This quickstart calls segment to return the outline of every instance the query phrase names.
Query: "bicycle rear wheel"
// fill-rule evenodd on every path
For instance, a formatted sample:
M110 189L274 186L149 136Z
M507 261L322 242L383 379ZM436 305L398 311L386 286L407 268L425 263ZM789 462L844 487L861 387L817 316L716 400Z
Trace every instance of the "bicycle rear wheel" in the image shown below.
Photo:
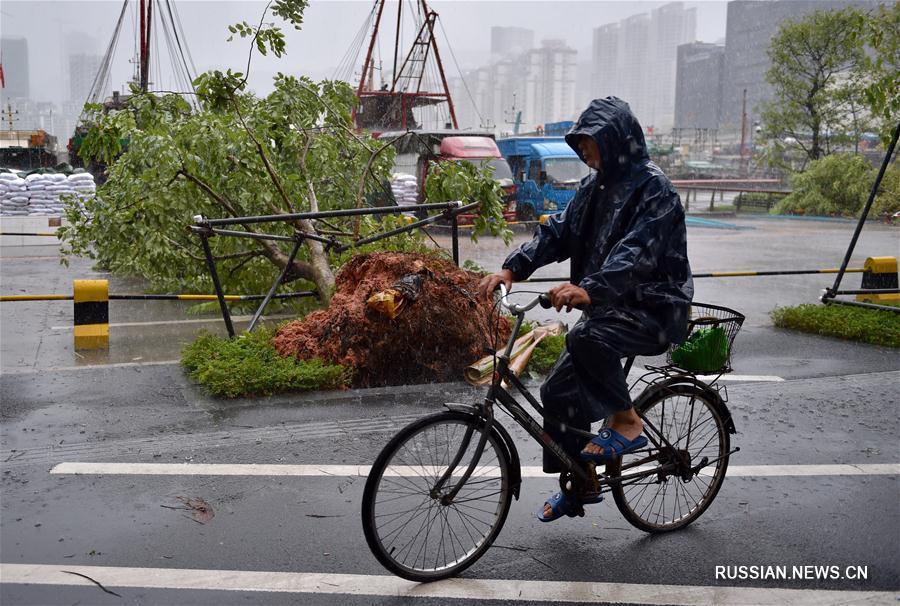
M449 503L442 499L458 482L472 461L485 422L476 416L455 412L443 412L416 421L399 432L380 453L372 467L365 486L362 504L362 523L367 543L379 562L396 575L417 582L434 581L455 575L474 563L489 547L501 529L509 510L512 494L509 482L509 461L505 446L495 431L489 435L477 466L463 487ZM441 487L435 486L456 455L460 457L452 475Z
M629 523L642 530L653 533L666 532L683 528L698 518L709 506L719 491L727 470L730 436L718 409L713 403L711 395L693 385L674 385L655 391L651 391L637 400L635 406L659 431L673 447L674 452L652 446L650 454L656 456L653 462L620 472L626 474L645 469L680 463L680 469L673 472L659 472L638 479L612 484L612 491L616 505ZM608 463L607 472L613 475L619 475L621 467L648 457L647 450L623 456L620 461ZM696 473L683 475L686 467L698 465L705 457L711 462ZM645 435L653 435L646 427Z

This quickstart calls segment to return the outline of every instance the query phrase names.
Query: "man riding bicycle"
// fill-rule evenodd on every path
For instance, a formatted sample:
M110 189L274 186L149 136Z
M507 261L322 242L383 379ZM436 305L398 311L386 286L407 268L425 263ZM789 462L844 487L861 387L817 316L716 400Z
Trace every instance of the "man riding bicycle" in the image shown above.
M526 280L535 270L550 263L571 260L570 282L555 287L548 292L555 309L584 309L582 317L566 336L566 347L541 388L541 400L550 414L576 429L589 430L591 423L607 418L607 427L588 443L573 434L557 430L551 421L545 422L544 429L570 453L579 453L582 459L599 463L646 446L642 421L633 410L621 358L637 355L656 355L664 352L669 344L685 340L689 308L694 291L687 253L684 213L679 197L665 174L649 159L641 126L625 102L615 97L593 100L564 139L595 172L583 180L575 197L563 212L539 226L533 239L508 255L500 272L485 277L478 288L487 297L503 282L508 289L514 281ZM599 495L584 495L576 502L559 492L547 500L536 516L545 523L576 512L583 504L599 502ZM544 452L544 473L560 472L556 458Z

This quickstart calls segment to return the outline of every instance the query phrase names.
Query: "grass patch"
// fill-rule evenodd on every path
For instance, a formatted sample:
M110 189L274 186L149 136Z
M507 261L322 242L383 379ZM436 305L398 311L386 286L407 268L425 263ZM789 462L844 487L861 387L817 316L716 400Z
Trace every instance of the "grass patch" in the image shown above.
M191 377L215 396L231 398L244 396L269 395L282 392L338 389L349 386L352 372L343 366L327 364L319 360L306 361L280 357L271 344L274 329L261 327L251 333L241 335L233 339L204 333L183 350L181 362Z
M566 334L545 336L536 347L529 361L527 370L536 374L545 375L549 372L562 352L565 348L565 344Z
M817 334L896 348L900 347L900 314L894 312L848 306L836 304L830 305L805 304L794 307L777 308L769 312L776 326Z

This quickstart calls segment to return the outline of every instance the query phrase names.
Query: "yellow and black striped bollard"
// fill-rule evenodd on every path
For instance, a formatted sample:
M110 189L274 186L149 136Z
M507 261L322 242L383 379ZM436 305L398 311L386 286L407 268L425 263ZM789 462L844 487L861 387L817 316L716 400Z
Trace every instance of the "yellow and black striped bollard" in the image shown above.
M74 349L104 349L109 347L109 293L107 280L73 280L74 300Z

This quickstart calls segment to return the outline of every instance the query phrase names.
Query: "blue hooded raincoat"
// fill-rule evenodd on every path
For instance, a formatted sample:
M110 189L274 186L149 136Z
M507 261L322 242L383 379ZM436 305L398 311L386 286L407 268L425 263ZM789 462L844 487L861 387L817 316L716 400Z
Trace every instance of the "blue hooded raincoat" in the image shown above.
M544 264L571 260L570 281L586 290L592 303L567 336L567 346L541 389L542 401L550 411L573 426L588 429L591 423L632 406L620 358L635 355L661 354L671 342L681 342L686 337L688 310L694 291L687 255L684 213L679 197L667 177L649 158L641 126L625 102L615 97L593 100L565 139L581 157L577 144L583 134L598 142L603 170L586 177L566 210L539 227L532 241L521 246L505 260L503 267L512 271L515 280L524 280ZM581 443L565 444L568 450L580 449ZM552 426L546 428L554 436Z

